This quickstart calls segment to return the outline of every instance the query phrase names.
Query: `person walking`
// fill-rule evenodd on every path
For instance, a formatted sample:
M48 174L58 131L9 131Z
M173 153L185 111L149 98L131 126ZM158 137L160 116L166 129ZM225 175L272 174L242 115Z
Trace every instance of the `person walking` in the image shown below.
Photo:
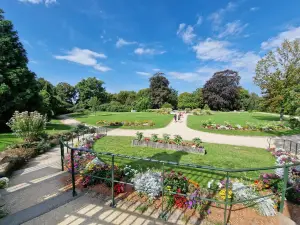
M174 121L177 122L177 114L175 112L174 117Z
M179 112L178 116L177 120L178 118L178 121L180 121L180 117L181 117Z

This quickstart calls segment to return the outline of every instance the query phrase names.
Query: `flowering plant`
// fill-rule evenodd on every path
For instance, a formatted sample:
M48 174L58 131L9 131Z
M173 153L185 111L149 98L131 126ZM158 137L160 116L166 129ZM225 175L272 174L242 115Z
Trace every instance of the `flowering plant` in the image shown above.
M114 190L115 194L125 193L124 192L124 184L122 183L118 183L114 185Z
M167 173L164 174L164 186L170 187L169 190L169 191L173 192L177 192L179 189L181 193L186 194L188 191L188 181L186 177L180 172L176 172L172 170L171 172Z

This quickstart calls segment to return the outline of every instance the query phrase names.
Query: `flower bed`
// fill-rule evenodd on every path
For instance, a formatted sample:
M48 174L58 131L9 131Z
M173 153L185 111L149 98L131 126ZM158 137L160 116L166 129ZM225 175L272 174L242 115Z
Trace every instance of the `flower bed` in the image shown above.
M246 125L243 126L239 124L231 124L228 122L224 121L224 124L218 124L211 120L207 120L202 122L202 127L206 128L207 129L228 130L255 131L269 131L284 130L288 130L291 128L279 122L267 123L263 123L259 124L251 123L247 122Z
M150 127L155 125L155 123L151 120L135 121L111 121L101 120L96 122L97 125L106 126L148 126Z
M156 148L166 149L180 151L195 153L202 154L200 155L205 155L206 153L205 147L200 144L202 143L201 139L197 138L194 139L193 142L183 142L182 137L178 135L175 135L173 140L170 139L170 135L166 134L164 134L163 139L159 139L157 134L152 134L151 138L143 137L143 133L139 132L137 132L136 139L132 140L132 146L138 146Z

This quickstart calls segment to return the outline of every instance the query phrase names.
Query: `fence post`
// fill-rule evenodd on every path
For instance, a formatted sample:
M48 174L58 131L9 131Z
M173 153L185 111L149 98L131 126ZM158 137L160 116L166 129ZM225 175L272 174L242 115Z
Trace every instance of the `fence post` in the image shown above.
M284 151L285 149L285 144L286 140L284 140L283 147Z
M75 150L71 149L71 162L72 178L72 194L74 198L77 194L75 188L75 174L74 159L74 151Z
M161 211L162 210L161 214L161 218L165 220L166 220L166 216L164 210L164 171L165 173L164 167L164 163L162 163L162 175L161 184L162 198L162 202L161 207L162 207Z
M66 139L67 147L67 153L69 153L69 146L68 148L69 144L69 143Z
M296 147L295 156L297 156L298 150L298 143L296 143Z
M228 197L228 193L229 177L229 173L227 170L226 175L226 181L225 186L226 190L225 199L224 216L224 225L228 224L227 223L227 213Z
M64 170L64 146L62 141L60 138L60 142L61 156L61 166L63 172Z
M290 153L291 151L292 145L292 141L290 141Z
M114 155L112 155L112 160L111 171L111 175L112 189L112 200L111 207L115 208L115 204L114 193Z
M72 147L74 147L73 134L73 132L71 133L72 137L71 135L72 139Z
M288 175L289 169L287 165L284 165L284 182L282 191L281 196L282 194L280 204L280 210L278 210L282 213L283 212L285 197L287 186L288 179Z

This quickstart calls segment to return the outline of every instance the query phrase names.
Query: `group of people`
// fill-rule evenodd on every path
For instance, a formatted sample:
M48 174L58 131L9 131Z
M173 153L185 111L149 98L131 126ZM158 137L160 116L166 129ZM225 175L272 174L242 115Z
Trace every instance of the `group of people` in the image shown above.
M183 112L179 112L178 115L176 112L174 115L174 120L175 122L180 121L181 118L183 118Z

